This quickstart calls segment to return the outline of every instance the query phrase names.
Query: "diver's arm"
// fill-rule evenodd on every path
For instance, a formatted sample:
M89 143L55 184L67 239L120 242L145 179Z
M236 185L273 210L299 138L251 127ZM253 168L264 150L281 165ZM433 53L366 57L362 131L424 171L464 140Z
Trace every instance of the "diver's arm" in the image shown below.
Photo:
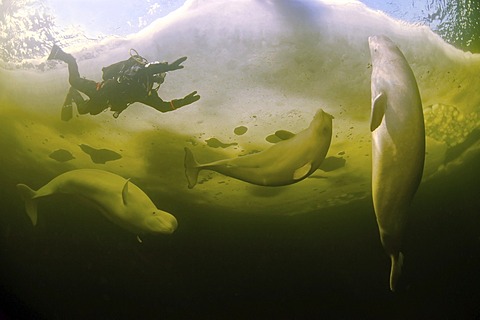
M147 73L151 75L173 71L184 68L185 67L180 64L182 63L188 58L186 57L182 57L170 64L165 62L163 63L152 63L147 66L146 67Z
M182 57L178 59L177 60L170 64L168 64L169 70L167 71L172 71L184 68L185 67L180 64L182 63L188 58L186 57Z
M152 107L161 112L170 112L192 103L200 99L200 96L195 91L180 99L174 99L170 101L163 101L154 90L151 95L144 98L140 102Z
M171 100L170 103L172 108L177 109L184 106L191 104L194 102L198 101L200 98L200 97L197 93L197 91L195 91L185 96L184 98Z

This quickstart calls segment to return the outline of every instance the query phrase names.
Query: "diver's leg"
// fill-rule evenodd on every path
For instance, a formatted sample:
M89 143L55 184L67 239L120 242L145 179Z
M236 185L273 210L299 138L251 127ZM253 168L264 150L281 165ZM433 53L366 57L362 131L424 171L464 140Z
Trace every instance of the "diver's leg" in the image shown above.
M70 87L61 110L61 119L64 121L69 121L73 116L73 103L75 103L79 114L84 114L88 113L89 105L89 100L85 100L82 96L77 90L72 87Z
M69 93L71 97L75 103L79 114L85 114L89 112L89 108L90 102L89 100L85 100L82 96L77 90L72 87L71 86Z
M88 80L80 77L78 66L75 59L72 55L65 52L58 46L54 45L50 54L47 60L59 60L67 63L69 72L69 82L72 87L86 94L91 98L96 95L97 89L97 83L92 80Z
M154 108L155 109L161 112L166 112L174 110L174 107L172 107L171 102L167 102L162 100L158 95L156 91L152 91L151 94L146 96L141 99L139 99L139 102Z
M76 62L74 59L70 62L67 62L68 66L69 74L69 82L71 86L77 90L82 92L91 98L97 95L97 84L95 81L86 79L79 76L78 67Z
M89 113L92 115L96 115L102 112L105 108L103 104L91 99L84 99L82 96L75 88L71 87L70 90L71 100L72 98L76 105L78 113L82 115L85 114Z
M97 114L104 110L105 108L103 99L98 99L99 93L97 89L97 84L95 81L82 78L79 73L78 66L75 59L71 54L65 53L62 49L55 45L54 46L48 58L50 60L59 60L67 63L69 72L69 82L72 87L70 92L73 100L77 104L77 109L80 114L87 114L85 113ZM87 95L91 99L85 101L78 91L79 91Z

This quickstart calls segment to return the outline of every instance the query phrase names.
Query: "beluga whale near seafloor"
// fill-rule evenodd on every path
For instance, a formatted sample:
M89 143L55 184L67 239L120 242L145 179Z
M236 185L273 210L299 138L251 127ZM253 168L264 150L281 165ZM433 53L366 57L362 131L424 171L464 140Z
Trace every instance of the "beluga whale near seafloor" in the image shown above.
M185 148L185 171L189 188L193 188L197 182L200 170L212 170L227 176L257 185L264 186L281 186L296 183L306 178L318 169L327 154L332 138L332 116L320 109L316 113L308 128L300 132L290 139L282 141L271 147L261 152L230 159L221 160L205 164L199 164L195 159L190 149Z
M148 196L136 185L120 176L103 170L89 169L78 169L66 172L56 177L37 191L33 190L24 184L18 184L17 187L24 199L27 213L34 226L37 222L37 199L55 194L69 194L77 196L95 207L112 222L137 235L137 239L141 242L140 236L146 234L171 234L177 229L177 219L169 213L158 209Z
M371 87L372 100L370 129L372 133L372 191L373 203L382 244L384 249L391 259L390 286L391 291L396 291L403 262L403 255L401 251L403 234L406 225L411 202L417 190L422 178L425 156L425 130L421 98L415 77L411 68L403 54L393 41L382 35L368 37L372 64Z

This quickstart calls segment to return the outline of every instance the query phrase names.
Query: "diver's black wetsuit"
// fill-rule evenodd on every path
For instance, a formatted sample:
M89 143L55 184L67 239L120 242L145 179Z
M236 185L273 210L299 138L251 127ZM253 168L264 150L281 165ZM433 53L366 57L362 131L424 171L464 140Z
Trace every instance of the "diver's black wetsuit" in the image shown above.
M172 111L181 107L192 103L196 101L200 98L195 91L180 99L175 99L168 102L162 100L158 95L157 90L152 90L153 82L160 84L163 82L163 77L156 76L166 72L184 68L179 64L186 60L186 58L179 59L172 64L164 63L157 63L148 65L139 69L135 80L128 80L121 81L113 76L118 73L117 71L106 75L104 67L104 81L98 82L86 79L81 77L78 68L75 58L71 55L62 51L59 47L54 46L48 60L54 59L63 61L68 64L70 89L65 100L64 106L71 106L71 102L74 101L80 114L84 114L88 113L95 115L110 107L116 117L131 104L135 102L139 102L152 107L161 112L165 112ZM85 101L78 91L85 94L90 98ZM119 67L129 60L125 60L113 65ZM119 71L115 68L111 68L108 70ZM64 119L62 114L62 120L69 120L68 117Z

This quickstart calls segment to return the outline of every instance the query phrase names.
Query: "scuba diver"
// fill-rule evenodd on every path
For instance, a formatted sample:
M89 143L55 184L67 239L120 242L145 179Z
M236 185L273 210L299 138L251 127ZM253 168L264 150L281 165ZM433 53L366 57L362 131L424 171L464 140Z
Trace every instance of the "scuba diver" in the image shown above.
M182 69L182 64L187 58L183 57L170 64L166 62L156 62L150 63L133 49L130 50L130 58L116 63L102 69L103 74L101 82L97 82L80 77L78 66L74 57L70 54L66 53L58 46L54 45L47 60L59 60L68 64L70 88L62 108L61 116L62 120L67 121L71 119L73 115L72 103L75 103L79 114L87 114L96 115L109 108L114 112L113 116L117 118L121 112L134 102L139 102L154 108L161 112L169 112L199 100L200 96L195 91L182 98L164 102L158 95L157 90L163 82L167 72ZM89 99L84 99L80 92L84 93Z

